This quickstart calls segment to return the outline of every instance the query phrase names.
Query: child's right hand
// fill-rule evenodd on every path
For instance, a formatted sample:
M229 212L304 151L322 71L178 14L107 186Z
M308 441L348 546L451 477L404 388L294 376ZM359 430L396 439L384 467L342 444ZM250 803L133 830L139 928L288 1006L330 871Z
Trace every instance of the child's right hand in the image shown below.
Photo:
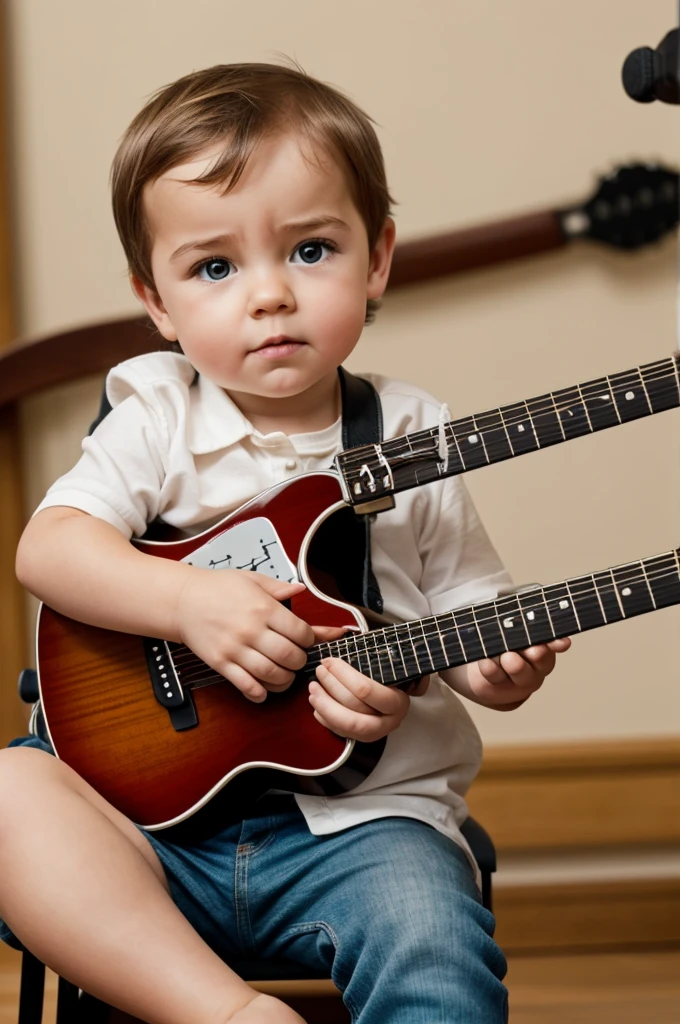
M208 665L227 679L252 701L264 701L268 691L281 692L290 686L297 671L305 665L307 655L305 648L340 637L344 629L333 627L311 627L280 603L303 591L304 584L275 580L261 573L232 569L217 571L195 569L187 577L179 596L177 608L177 632L185 644Z

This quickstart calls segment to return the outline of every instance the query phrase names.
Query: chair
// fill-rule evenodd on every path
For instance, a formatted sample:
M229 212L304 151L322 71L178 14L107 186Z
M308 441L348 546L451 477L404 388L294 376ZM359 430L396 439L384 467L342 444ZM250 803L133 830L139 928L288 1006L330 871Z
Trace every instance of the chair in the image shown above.
M73 984L60 977L58 985L56 1024L108 1024L110 1007L80 990ZM228 965L247 982L311 981L329 980L326 972L313 972L292 962L280 960L232 960ZM41 1024L44 998L45 965L27 950L23 950L18 1019L18 1024ZM487 909L492 910L492 875L496 870L496 853L492 840L482 826L469 816L460 829L468 842L479 867L482 881L482 902ZM25 669L19 676L19 694L24 703L35 704L39 696L37 674L34 669ZM322 1024L333 1024L326 1015ZM344 1018L337 1016L338 1022Z

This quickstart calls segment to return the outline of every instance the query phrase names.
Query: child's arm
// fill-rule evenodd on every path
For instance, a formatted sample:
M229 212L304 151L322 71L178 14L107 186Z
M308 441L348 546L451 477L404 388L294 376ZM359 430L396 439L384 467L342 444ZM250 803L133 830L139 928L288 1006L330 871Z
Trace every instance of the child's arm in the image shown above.
M236 570L210 571L139 552L117 529L101 519L70 507L60 506L43 509L27 524L17 552L17 575L26 588L57 611L85 623L129 633L154 636L185 643L210 666L224 676L252 700L264 701L267 689L284 690L307 659L304 648L316 642L336 638L340 631L327 628L314 629L279 603L302 589L302 584L287 584L257 573Z

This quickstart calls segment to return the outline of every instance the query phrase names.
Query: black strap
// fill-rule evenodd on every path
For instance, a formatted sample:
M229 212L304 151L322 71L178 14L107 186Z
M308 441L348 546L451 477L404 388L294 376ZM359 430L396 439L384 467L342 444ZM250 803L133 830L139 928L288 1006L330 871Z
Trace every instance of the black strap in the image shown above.
M340 382L342 410L342 450L369 444L376 444L382 442L383 434L382 410L379 397L371 383L362 378L353 375L340 366L338 372Z
M383 438L383 425L380 399L374 387L366 380L351 374L340 366L338 372L340 381L342 410L342 450L369 444L379 444ZM356 536L355 543L360 547L362 571L362 586L361 603L375 612L383 613L383 602L379 587L371 566L370 515L358 516L348 509L356 524L353 532Z

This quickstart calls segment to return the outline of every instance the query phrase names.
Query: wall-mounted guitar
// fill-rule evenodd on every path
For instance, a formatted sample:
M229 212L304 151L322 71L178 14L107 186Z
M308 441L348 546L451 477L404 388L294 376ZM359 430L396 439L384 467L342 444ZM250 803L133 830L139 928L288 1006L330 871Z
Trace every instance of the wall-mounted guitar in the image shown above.
M612 173L600 179L594 194L584 201L550 209L529 212L525 214L432 236L399 243L396 248L389 283L390 288L410 284L440 276L450 275L555 250L575 241L590 240L623 250L639 249L662 238L677 225L679 216L678 173L662 164L635 163L617 167Z
M330 549L343 561L344 534L333 524L354 519L347 506L374 509L390 502L395 492L533 451L680 405L680 360L677 356L430 429L339 454L335 472L309 474L273 487L199 536L172 542L136 541L142 551L208 568L217 566L258 570L283 579L302 579L308 589L292 600L292 610L309 623L351 626L354 632L342 640L311 648L307 665L289 690L255 705L182 645L82 625L42 605L38 622L37 649L40 694L48 730L57 753L106 798L138 824L157 829L181 822L214 798L231 807L273 786L305 792L337 793L356 785L376 764L384 745L346 742L315 722L304 685L323 655L337 655L389 686L425 673L592 628L680 602L680 562L676 551L441 615L367 632L367 618L343 599L341 582L328 571Z

